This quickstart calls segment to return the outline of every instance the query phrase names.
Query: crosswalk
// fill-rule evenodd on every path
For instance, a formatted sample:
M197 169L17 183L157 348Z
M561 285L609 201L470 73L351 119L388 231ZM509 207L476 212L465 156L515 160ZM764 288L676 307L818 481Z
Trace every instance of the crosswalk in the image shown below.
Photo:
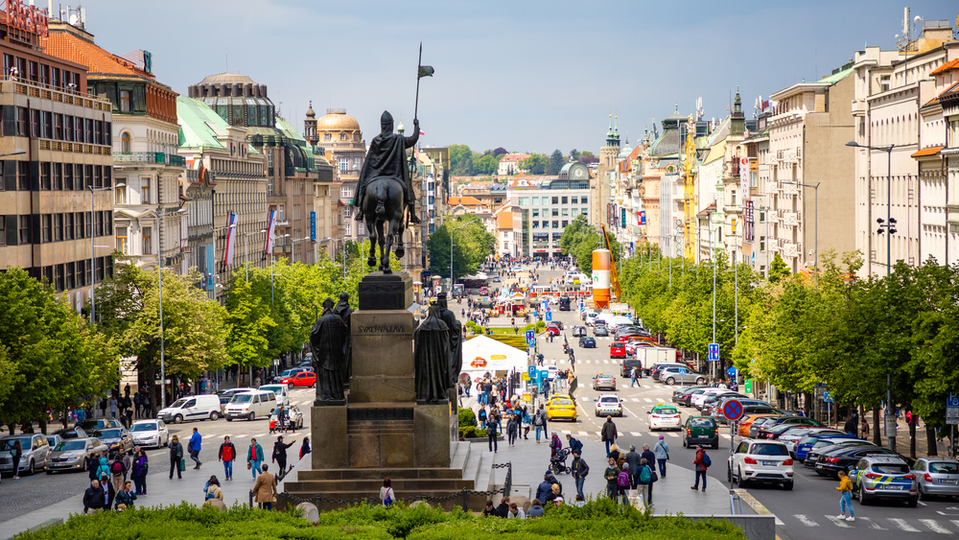
M879 531L898 531L910 533L915 533L955 535L959 534L959 519L950 520L886 518L874 518L857 516L853 523L834 515L825 515L821 518L804 514L795 514L791 516L803 526L811 528L825 526L836 527L842 529L850 529L847 533L853 533L852 529L865 529ZM779 517L776 524L780 524Z

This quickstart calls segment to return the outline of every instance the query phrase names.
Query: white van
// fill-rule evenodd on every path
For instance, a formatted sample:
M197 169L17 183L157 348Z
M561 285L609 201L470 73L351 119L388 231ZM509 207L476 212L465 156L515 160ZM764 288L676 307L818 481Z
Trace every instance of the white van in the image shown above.
M289 401L289 386L282 384L269 384L260 386L258 390L273 392L276 398L276 402L277 406L283 406Z
M162 409L158 412L158 418L162 420L166 423L179 423L186 420L215 420L221 417L219 396L211 394L207 395L188 396L182 397L166 408Z
M227 421L231 421L236 418L245 418L248 420L254 420L257 416L269 419L270 415L277 406L277 400L274 392L263 390L257 390L248 392L235 394L231 401L226 405L224 414Z

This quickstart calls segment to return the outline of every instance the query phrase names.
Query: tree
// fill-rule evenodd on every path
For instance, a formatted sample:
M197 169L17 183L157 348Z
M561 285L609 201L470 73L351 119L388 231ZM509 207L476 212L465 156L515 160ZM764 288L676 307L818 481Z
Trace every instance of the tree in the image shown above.
M770 264L770 267L768 273L770 283L779 283L781 280L790 275L789 269L779 253L776 253L773 260Z
M266 335L269 329L277 325L270 316L270 305L254 293L250 283L243 279L236 279L238 273L234 273L229 293L227 297L228 316L226 320L229 328L226 343L231 362L242 368L247 367L268 367L274 355Z
M498 172L499 158L492 153L488 153L473 161L473 171L475 174L488 175L493 175Z
M430 263L430 271L436 275L445 276L450 276L450 242L452 233L453 249L453 280L475 273L480 263L495 252L496 238L486 231L480 218L470 213L447 221L431 235L427 244Z
M582 151L578 157L578 161L588 165L592 163L598 163L599 159L593 153L589 151Z
M472 159L473 153L467 145L452 144L449 148L450 150L450 166L454 174L462 176L467 176L472 175Z
M493 155L497 157L497 158L502 155L507 154L508 152L505 148L501 147L498 147L492 151Z
M576 161L579 159L580 153L577 149L576 150L575 148L570 151L569 155L571 160Z
M543 154L532 154L529 158L525 158L519 162L519 168L527 171L532 175L541 175L545 172L548 159Z
M563 156L561 151L557 149L550 155L546 169L546 175L558 175L565 163Z

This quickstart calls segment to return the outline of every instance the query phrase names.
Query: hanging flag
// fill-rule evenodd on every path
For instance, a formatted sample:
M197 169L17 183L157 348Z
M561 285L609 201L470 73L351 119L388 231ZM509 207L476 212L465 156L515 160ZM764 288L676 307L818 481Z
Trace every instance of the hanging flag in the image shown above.
M272 252L274 248L275 237L274 239L275 231L277 210L270 210L269 213L267 233L266 244L266 252L269 256Z
M419 135L421 136L425 136L425 132L424 132L421 130L420 129Z
M238 216L235 214L230 214L229 219L229 224L227 228L227 241L224 256L224 264L229 265L233 264L235 242L237 231L237 226Z
M432 77L435 71L432 66L420 66L418 70L418 78L428 77Z

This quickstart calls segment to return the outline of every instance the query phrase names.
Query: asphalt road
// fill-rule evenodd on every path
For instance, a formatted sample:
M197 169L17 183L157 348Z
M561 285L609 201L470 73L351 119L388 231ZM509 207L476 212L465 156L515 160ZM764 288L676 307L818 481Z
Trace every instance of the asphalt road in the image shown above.
M203 438L199 458L203 464L201 468L204 474L215 475L222 481L224 477L224 469L217 459L217 453L225 435L229 435L240 456L234 466L234 482L249 482L251 488L254 481L251 472L246 469L245 454L253 436L262 445L268 461L277 436L269 435L269 423L267 418L259 418L253 421L239 420L228 422L222 418L215 421L188 422L168 425L171 436L177 435L185 449L193 428L197 427ZM84 471L22 476L17 482L5 476L0 484L0 523L43 507L57 503L81 493L89 486L88 474ZM283 437L287 443L295 439L295 445L288 449L289 463L295 463L303 436L309 436L309 410L314 394L313 389L294 389L291 394L291 400L304 414L304 428L295 433L289 432ZM147 477L147 493L155 489L170 489L166 481L170 470L169 449L161 448L146 451L150 462L150 471ZM182 474L192 474L196 472L191 470L195 463L186 454L187 471ZM184 493L185 499L196 499L196 493ZM149 495L137 502L142 505L149 504Z
M800 465L796 470L794 490L788 492L777 487L749 486L745 489L777 517L777 532L785 540L820 540L845 538L866 532L872 540L898 540L903 537L932 538L941 535L959 535L959 499L921 501L918 508L909 508L903 503L882 501L866 506L853 501L857 521L850 523L836 519L839 509L838 481L818 476ZM655 445L660 433L650 434L646 423L646 411L657 402L669 402L673 387L649 380L643 380L639 388L629 388L630 379L619 376L619 360L609 360L608 349L612 338L597 338L597 349L580 349L571 334L573 324L581 324L574 303L574 312L553 311L554 320L563 321L569 343L574 347L580 388L576 395L581 408L579 421L573 424L551 422L550 429L598 438L603 419L594 417L594 401L601 392L592 391L591 380L599 372L614 374L618 377L618 393L625 406L624 418L614 419L620 433L620 446L626 448L633 443L640 449L643 444ZM720 449L708 451L714 463L709 473L709 485L728 489L726 460L730 448L729 429L723 426ZM683 448L678 432L665 432L665 440L670 446L670 460L689 467L695 452ZM548 366L554 364L563 369L569 367L562 350L563 340L559 337L552 343L539 341ZM540 283L560 277L563 272L540 270ZM698 414L697 409L680 407L684 421L688 414ZM697 509L692 506L686 511L693 513Z

